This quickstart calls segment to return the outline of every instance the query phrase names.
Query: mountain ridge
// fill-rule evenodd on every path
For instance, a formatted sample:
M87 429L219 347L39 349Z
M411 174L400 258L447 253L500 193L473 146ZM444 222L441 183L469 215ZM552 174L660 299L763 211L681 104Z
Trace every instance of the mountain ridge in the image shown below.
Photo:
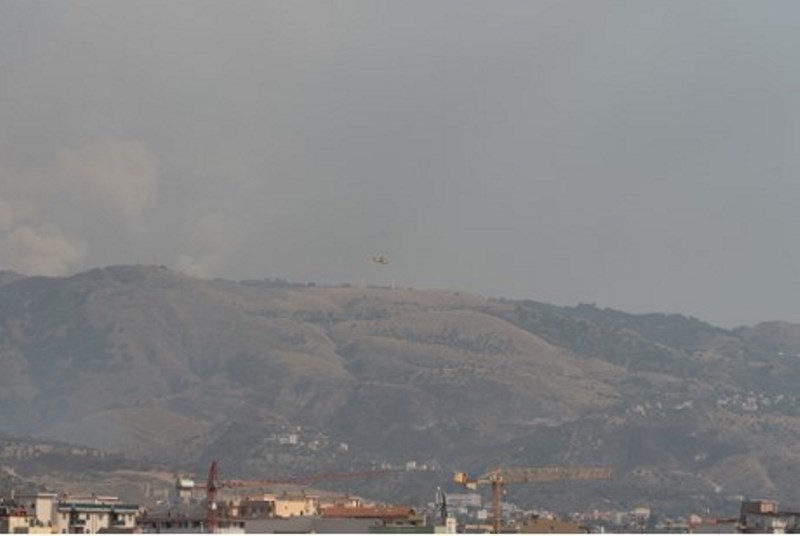
M587 305L566 308L527 300L489 299L461 292L300 285L280 280L242 281L202 280L162 267L122 266L92 269L63 279L0 274L0 401L15 410L0 416L0 431L75 443L161 460L192 460L200 466L213 457L224 457L233 472L260 475L418 461L443 472L454 469L477 471L496 465L613 464L621 478L608 488L631 498L647 496L673 507L682 500L672 487L677 480L708 504L723 504L729 494L769 494L800 502L800 494L785 483L799 458L800 397L800 325L769 323L727 330L688 316L657 313L638 315ZM409 482L397 488L410 497L423 493L423 485ZM299 445L275 440L298 428ZM598 500L571 489L574 502ZM736 471L761 477L741 478Z

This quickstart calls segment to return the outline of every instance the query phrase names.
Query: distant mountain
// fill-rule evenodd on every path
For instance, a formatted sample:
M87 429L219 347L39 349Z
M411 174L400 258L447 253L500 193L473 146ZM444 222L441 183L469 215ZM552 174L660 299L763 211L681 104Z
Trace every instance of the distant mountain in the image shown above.
M800 474L800 326L776 322L728 331L687 316L659 314L634 315L588 305L560 307L529 301L493 300L458 292L307 286L276 280L238 282L195 279L163 267L122 266L93 270L66 278L24 277L2 271L0 281L0 432L63 441L170 462L193 463L199 472L211 458L220 458L229 474L267 477L391 465L410 469L388 481L363 482L361 490L401 500L429 500L436 485L447 485L451 470L479 471L499 465L613 465L619 474L616 482L576 485L520 486L509 491L509 499L552 507L631 506L645 501L662 508L696 507L733 508L738 494L774 497L800 506L800 492L794 484Z

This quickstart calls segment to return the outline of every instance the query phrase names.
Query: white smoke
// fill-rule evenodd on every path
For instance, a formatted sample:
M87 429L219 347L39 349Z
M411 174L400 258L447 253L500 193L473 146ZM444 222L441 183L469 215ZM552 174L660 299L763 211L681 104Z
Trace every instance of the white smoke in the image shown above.
M5 233L9 232L13 227L14 220L15 214L15 210L13 206L9 203L0 198L0 232Z
M42 211L35 206L29 203L20 201L16 199L12 201L7 198L0 198L0 234L5 234L11 231L15 227L25 222L29 223L41 220L40 214ZM2 187L6 181L0 180L0 187Z
M86 247L81 241L69 237L56 226L42 222L35 207L26 203L0 199L0 262L3 268L29 275L38 275L55 276L64 275L73 271L86 255Z
M221 267L222 262L239 235L238 228L233 218L225 210L213 209L195 211L185 220L184 243L184 251L178 256L177 269L195 277L208 278L215 276Z
M136 141L101 140L89 143L80 148L60 151L58 155L58 168L68 187L77 188L80 193L127 217L132 218L140 215L154 203L157 193L159 177L156 158L143 143Z
M68 238L59 228L52 225L43 224L38 226L23 225L15 225L12 219L7 222L9 226L7 233L0 242L0 251L4 259L4 265L14 271L31 275L59 276L69 273L82 261L86 254L86 248L81 241Z
M53 192L63 194L69 200L65 206L81 206L88 221L95 221L99 217L109 222L122 221L130 232L142 224L144 212L155 203L160 175L155 157L143 143L135 141L97 140L74 149L61 150L57 155L55 174L60 180ZM57 197L43 198L36 195L37 189L24 187L27 178L24 172L11 172L0 164L0 186L15 185L15 198L0 198L0 267L31 275L59 276L74 272L86 258L88 249L86 241L73 236L51 220L58 219L58 211L51 205ZM89 218L91 208L99 206L105 210L103 215L96 213Z

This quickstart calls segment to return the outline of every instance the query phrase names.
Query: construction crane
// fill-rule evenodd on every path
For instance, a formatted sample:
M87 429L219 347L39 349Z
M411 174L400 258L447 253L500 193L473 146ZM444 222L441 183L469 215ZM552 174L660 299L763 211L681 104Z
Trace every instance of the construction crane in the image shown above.
M311 485L321 483L327 483L337 481L376 477L391 474L393 470L369 470L365 471L340 473L327 473L294 477L288 477L280 479L262 480L226 480L222 482L221 486L226 488L257 487L263 487L275 485Z
M456 472L453 480L471 490L477 490L479 485L490 485L492 489L493 521L493 533L500 533L502 524L502 509L501 505L505 485L510 484L559 481L570 480L607 480L613 478L613 469L606 467L578 467L574 468L556 467L541 467L537 468L498 468L490 471L474 479L463 472Z
M218 491L222 488L250 488L267 487L277 485L310 485L337 481L385 476L394 472L390 470L374 470L340 473L329 473L263 480L244 480L238 479L220 480L219 475L218 460L213 460L210 465L205 486L206 494L206 504L205 508L206 524L208 531L213 533L217 531L219 524ZM193 481L185 479L178 479L178 487L183 482L191 482L192 487L202 487L202 485L196 486Z
M218 516L217 493L219 484L218 473L218 463L215 459L211 464L208 473L206 488L206 528L211 533L216 533L218 528Z

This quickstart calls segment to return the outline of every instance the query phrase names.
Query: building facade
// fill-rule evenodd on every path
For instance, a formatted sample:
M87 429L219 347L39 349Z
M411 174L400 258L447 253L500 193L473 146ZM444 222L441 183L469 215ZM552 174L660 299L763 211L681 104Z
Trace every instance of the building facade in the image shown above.
M139 506L122 502L116 497L89 496L85 497L60 497L53 493L38 493L29 495L22 495L3 500L0 504L0 532L11 533L68 533L91 534L102 531L125 532L133 530L136 526L136 519L139 513Z

